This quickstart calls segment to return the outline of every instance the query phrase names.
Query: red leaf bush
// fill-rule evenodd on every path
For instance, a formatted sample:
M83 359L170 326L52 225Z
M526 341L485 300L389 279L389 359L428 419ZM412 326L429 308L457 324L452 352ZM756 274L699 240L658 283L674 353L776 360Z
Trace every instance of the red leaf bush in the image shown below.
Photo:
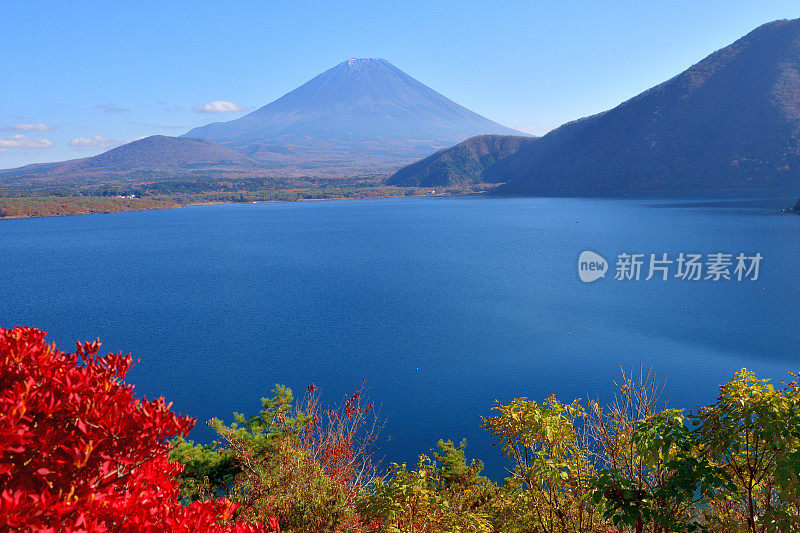
M36 329L18 327L11 330L0 327L0 523L13 530L80 532L175 531L247 532L264 531L263 527L239 523L230 523L237 506L226 499L196 502L188 506L181 505L176 478L184 467L167 459L170 448L167 440L178 435L186 436L194 424L194 419L174 414L162 397L152 401L134 399L133 388L122 381L133 362L131 355L113 354L98 356L100 342L78 343L75 354L65 353L45 343L45 333Z

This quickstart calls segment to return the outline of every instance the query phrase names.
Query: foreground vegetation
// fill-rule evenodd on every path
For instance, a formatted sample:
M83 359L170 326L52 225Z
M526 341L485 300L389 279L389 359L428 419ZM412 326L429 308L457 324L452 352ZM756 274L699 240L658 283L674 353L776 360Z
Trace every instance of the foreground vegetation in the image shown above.
M210 420L221 440L204 446L184 440L194 420L174 415L163 399L150 402L133 398L132 387L121 382L133 360L120 354L98 357L99 343L79 344L77 354L65 354L45 344L44 334L31 328L0 329L0 515L11 530L108 531L473 532L787 532L800 530L800 384L795 377L778 389L744 369L719 389L717 401L692 413L666 408L659 385L650 375L623 376L615 402L605 407L595 401L563 403L552 396L541 403L520 397L507 404L498 403L482 423L509 461L509 477L499 484L481 475L482 462L466 458L465 444L440 441L414 465L394 464L386 471L373 461L380 426L361 390L333 409L322 409L313 384L299 400L289 390L278 385L256 416L235 415L233 423Z

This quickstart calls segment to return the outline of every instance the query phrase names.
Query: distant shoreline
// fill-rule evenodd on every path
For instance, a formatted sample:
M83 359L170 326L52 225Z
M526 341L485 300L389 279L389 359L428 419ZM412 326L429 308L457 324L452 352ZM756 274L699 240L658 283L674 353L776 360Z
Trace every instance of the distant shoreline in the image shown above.
M275 196L268 198L251 198L231 200L201 199L191 200L173 199L168 196L135 198L128 197L84 196L79 195L71 196L0 196L0 220L117 213L124 212L147 211L198 206L219 205L346 200L363 200L387 198L421 197L469 197L484 196L491 190L478 183L474 189L433 187L425 188L367 187L355 191L350 190L345 194L335 189L319 191L313 194L307 191L295 190L271 191ZM641 196L627 194L600 196L604 198L633 199L658 198L658 191L652 191L654 196ZM800 215L800 209L796 206L782 208L775 212ZM598 198L597 196L565 195L556 197ZM694 192L721 193L725 190L699 190ZM510 196L507 198L518 198L521 196ZM754 190L774 190L770 188Z
M56 197L0 197L0 213L9 208L9 204L31 203L31 210L9 214L0 214L0 220L117 213L124 212L147 211L198 206L290 202L323 201L415 197L454 196L464 196L481 193L461 191L426 192L417 190L412 194L402 191L381 191L381 194L346 195L335 195L320 197L280 197L239 201L227 200L203 200L184 202L158 199L152 200L146 198L126 199L125 203L117 201L122 199L94 196ZM86 201L102 201L102 204L87 208Z

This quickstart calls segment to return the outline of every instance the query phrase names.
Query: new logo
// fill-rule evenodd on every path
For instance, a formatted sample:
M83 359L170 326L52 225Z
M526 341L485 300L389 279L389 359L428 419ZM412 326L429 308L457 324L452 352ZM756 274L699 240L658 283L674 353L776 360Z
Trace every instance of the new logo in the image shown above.
M582 252L579 257L578 264L578 271L581 281L587 283L595 281L600 278L604 278L608 268L608 263L603 257L596 253L588 250Z

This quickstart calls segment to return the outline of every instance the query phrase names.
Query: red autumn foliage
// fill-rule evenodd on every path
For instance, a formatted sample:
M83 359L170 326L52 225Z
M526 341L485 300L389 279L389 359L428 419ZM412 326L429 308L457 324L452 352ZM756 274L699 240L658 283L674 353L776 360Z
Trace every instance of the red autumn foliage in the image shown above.
M300 434L301 447L308 453L310 458L318 462L330 478L344 488L353 497L372 480L376 472L376 467L372 456L373 448L380 428L371 403L362 403L366 386L357 391L345 401L343 405L337 409L322 410L315 393L319 389L313 382L307 389L300 410L304 415L310 417L310 421Z
M75 354L67 354L45 343L45 333L35 329L17 327L12 330L0 328L0 504L0 523L10 530L78 532L175 531L248 532L265 531L262 526L229 522L237 506L226 499L197 502L185 507L180 502L176 478L183 466L168 460L169 445L166 440L180 434L185 436L194 424L194 419L174 414L163 398L152 401L134 399L133 388L122 381L133 362L131 357L120 354L98 355L100 342L78 344Z

